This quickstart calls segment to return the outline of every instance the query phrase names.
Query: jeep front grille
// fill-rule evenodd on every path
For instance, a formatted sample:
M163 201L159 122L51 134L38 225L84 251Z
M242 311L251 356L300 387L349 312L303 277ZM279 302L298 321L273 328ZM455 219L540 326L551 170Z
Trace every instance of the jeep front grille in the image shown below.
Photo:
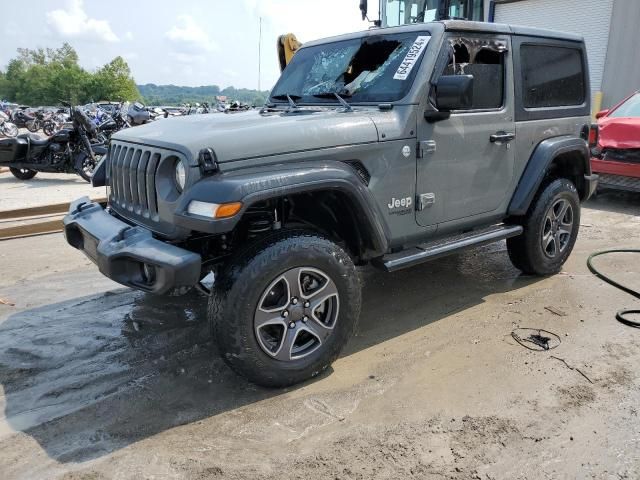
M111 204L149 220L157 220L158 209L156 188L155 183L158 166L163 156L161 150L127 143L113 141L111 147L107 169L107 173L111 189L109 199Z

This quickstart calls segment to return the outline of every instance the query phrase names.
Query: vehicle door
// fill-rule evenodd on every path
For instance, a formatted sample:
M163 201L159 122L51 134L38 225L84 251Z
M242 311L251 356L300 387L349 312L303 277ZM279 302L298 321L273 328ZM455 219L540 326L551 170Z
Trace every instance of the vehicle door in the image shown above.
M452 32L445 38L431 81L432 86L429 101L435 106L435 85L441 75L473 75L472 101L468 108L451 111L449 116L435 120L419 119L418 126L419 157L417 167L417 223L427 226L448 222L475 223L495 214L504 203L514 175L514 149L511 143L515 136L514 110L513 69L510 52L510 37L506 35L461 34Z

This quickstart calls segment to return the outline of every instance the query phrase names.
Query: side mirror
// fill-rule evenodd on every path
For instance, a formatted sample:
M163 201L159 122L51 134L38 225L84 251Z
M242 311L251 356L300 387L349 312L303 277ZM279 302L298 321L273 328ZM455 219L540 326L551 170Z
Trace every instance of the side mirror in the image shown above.
M367 18L368 4L367 0L360 0L360 2L359 7L362 15L362 19L363 21Z
M606 116L609 112L609 109L604 109L606 110L602 110L596 113L595 118L598 119L599 119Z
M444 75L439 78L436 85L436 106L440 112L448 112L453 110L466 109L471 107L473 103L473 87L474 77L471 75Z

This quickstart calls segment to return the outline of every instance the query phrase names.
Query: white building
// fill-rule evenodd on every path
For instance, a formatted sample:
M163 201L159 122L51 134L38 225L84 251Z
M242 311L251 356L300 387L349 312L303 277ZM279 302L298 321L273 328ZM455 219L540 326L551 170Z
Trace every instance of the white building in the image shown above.
M594 111L612 106L633 92L640 89L640 0L484 0L484 14L486 20L500 23L517 24L581 34L585 38L590 68L592 94Z

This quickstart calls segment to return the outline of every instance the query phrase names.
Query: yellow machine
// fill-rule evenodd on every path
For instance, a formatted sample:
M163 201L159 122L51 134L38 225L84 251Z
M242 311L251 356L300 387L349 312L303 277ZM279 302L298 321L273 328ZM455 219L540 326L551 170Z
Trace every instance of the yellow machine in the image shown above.
M292 33L287 33L289 34L282 35L278 38L277 45L278 57L281 71L286 67L302 44L297 40L296 36Z

